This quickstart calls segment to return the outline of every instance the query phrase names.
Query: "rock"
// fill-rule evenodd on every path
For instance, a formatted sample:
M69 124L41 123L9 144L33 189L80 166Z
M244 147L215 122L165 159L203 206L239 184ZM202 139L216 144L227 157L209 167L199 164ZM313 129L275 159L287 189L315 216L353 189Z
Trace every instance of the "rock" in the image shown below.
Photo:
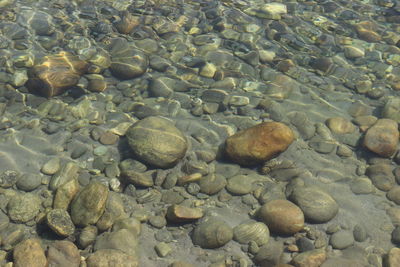
M344 51L345 57L349 59L353 59L360 58L365 56L365 52L362 48L350 45L346 45L345 47L344 45Z
M282 260L282 256L284 249L283 244L282 242L276 241L272 238L271 238L268 243L264 244L266 245L261 246L255 257L255 262L259 264L256 266L276 266Z
M297 206L291 202L286 200L279 199L270 201L262 206L259 210L259 216L262 221L266 224L271 231L279 234L290 235L294 234L298 232L303 229L304 225L304 215L301 209Z
M41 205L41 201L39 197L32 193L26 193L22 194L17 194L12 197L8 203L7 208L8 214L11 220L18 223L25 223L35 218L35 216L39 213Z
M396 248L391 248L387 254L385 258L386 258L387 266L389 267L393 267L400 266L400 248L394 247Z
M50 245L47 251L47 258L49 267L50 266L65 267L79 267L80 265L81 259L78 248L70 241L63 240L61 241L56 241Z
M50 181L49 187L51 190L55 190L59 187L71 180L76 179L78 178L80 169L78 165L72 162L68 162L67 164L63 165L59 171L53 175Z
M396 152L399 138L398 126L396 122L392 120L388 119L379 119L372 127L368 129L366 134L364 138L364 146L373 152L383 157L390 157Z
M303 212L306 220L307 220L313 223L325 223L329 221L334 217L335 217L339 209L338 205L334 199L327 193L317 188L311 187L296 187L290 196L291 200L298 205Z
M366 174L371 180L374 186L380 190L384 191L388 191L392 189L396 183L394 174L393 173L393 168L391 165L387 164L373 164L366 169Z
M150 187L154 185L153 177L150 174L146 173L137 172L132 170L124 170L126 171L122 171L121 176L124 180L125 182L130 183L136 186L143 187Z
M22 241L24 239L25 231L27 230L23 225L17 224L9 224L1 233L1 242L3 249L7 250L11 250L17 243Z
M42 179L43 178L39 175L35 174L29 174L25 173L27 174L22 174L18 179L16 184L18 188L19 189L23 191L28 192L32 191L41 185Z
M129 44L127 40L120 38L113 38L109 47L112 58L110 68L112 74L118 78L125 80L135 78L140 76L146 72L149 63L148 58L145 53L140 50L135 48Z
M225 177L219 174L218 174L213 173L206 176L202 177L201 178L198 182L200 189L201 192L208 195L213 195L219 192L220 191L226 186L227 182Z
M95 251L107 249L116 249L121 251L131 256L136 259L138 258L138 239L137 234L127 229L121 229L111 232L106 232L99 236L96 241L94 245L94 249Z
M332 117L334 118L329 118L326 122L327 125L332 132L338 134L347 134L352 133L354 132L356 128L351 122L346 119L342 117Z
M104 185L98 182L92 182L83 188L77 195L74 199L71 205L71 218L75 225L86 226L90 224L95 224L99 219L103 213L105 209L106 202L108 195L108 188Z
M395 186L388 191L386 195L388 199L392 201L398 205L400 205L400 186Z
M327 257L327 255L325 249L316 249L314 250L308 251L301 253L300 253L293 258L292 263L297 267L318 267L322 265L325 261Z
M235 195L243 195L247 194L251 192L253 188L253 181L251 177L250 176L242 175L237 175L228 179L226 187L226 190L231 193Z
M239 132L227 138L226 143L226 147L225 149L228 156L234 161L243 165L255 165L266 161L287 149L294 139L294 134L290 128L282 123L276 122L265 122Z
M181 261L174 261L174 262L167 266L170 267L194 267L196 266L192 264L187 262Z
M46 216L47 225L57 234L63 237L66 237L72 235L75 231L75 227L71 219L69 214L66 210L60 209L54 209L50 211L49 211Z
M252 241L256 243L259 247L269 242L270 234L268 227L263 223L250 220L240 224L233 228L233 239L241 244L247 244Z
M203 212L201 209L197 208L191 208L180 205L172 205L167 209L167 213L166 216L168 220L168 221L176 223L189 222L197 220L203 217Z
M121 13L121 17L120 20L115 21L114 24L118 32L122 34L130 34L140 23L140 16L132 16L130 12L128 11L122 11L124 12L119 12Z
M233 235L233 231L231 227L225 222L219 219L215 218L211 218L205 221L204 221L195 228L192 238L193 244L201 247L210 249L222 247L232 239Z
M26 84L31 93L36 93L46 97L50 97L62 94L66 90L78 84L81 75L87 71L88 63L82 60L77 57L66 52L61 52L56 55L46 56L37 64L28 72L30 77Z
M40 267L47 266L47 260L43 249L39 240L34 238L30 238L20 243L14 248L13 253L14 262L13 266L18 267L24 267L28 266L33 267Z
M172 250L171 246L164 242L159 242L155 247L156 252L159 257L166 257Z
M355 25L355 28L359 38L365 41L370 42L379 42L381 39L381 35L376 32L378 28L378 26L375 22L369 21L361 21Z
M135 123L127 130L126 134L130 147L139 159L157 167L166 168L174 166L185 155L188 145L187 141L183 133L172 124L169 120L159 117L148 117Z
M334 249L344 249L354 244L354 240L352 232L348 231L341 230L337 232L336 232L332 235L330 239L330 243Z
M86 261L88 267L102 267L109 266L130 267L138 267L139 265L138 261L136 258L116 249L101 249L92 254L90 254Z
M78 240L78 244L83 248L85 248L94 243L96 239L98 232L98 228L92 225L89 225L87 226L81 230Z
M104 77L98 74L92 74L90 75L86 75L85 77L90 80L89 81L87 87L88 90L92 92L102 92L106 90L107 88L107 83L104 79Z
M355 194L369 194L373 192L374 192L374 187L370 179L366 178L356 178L351 182L350 187L351 191Z
M76 195L79 191L79 183L77 179L72 179L57 188L53 202L53 207L56 209L62 209L66 210L69 208L70 204Z

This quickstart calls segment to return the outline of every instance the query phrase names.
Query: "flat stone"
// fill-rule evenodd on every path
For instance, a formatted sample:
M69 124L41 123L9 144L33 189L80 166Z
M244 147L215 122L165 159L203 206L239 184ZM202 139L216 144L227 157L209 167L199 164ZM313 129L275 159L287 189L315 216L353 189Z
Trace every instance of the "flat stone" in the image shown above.
M292 262L295 266L300 267L318 267L322 265L325 261L327 257L327 255L325 249L317 249L309 251L308 251L301 253L300 253L293 258Z
M167 210L167 214L166 216L168 220L168 221L176 223L183 222L189 222L194 221L200 219L204 215L202 210L198 208L190 208L185 206L179 205L171 205Z
M294 135L291 129L283 123L275 122L265 122L239 132L227 138L226 143L226 147L225 149L228 156L234 161L242 165L255 165L267 161L287 149L294 139Z
M332 132L338 134L345 134L352 133L355 131L356 127L348 120L342 117L332 117L334 118L329 118L326 122L327 125Z
M138 239L137 234L127 229L120 229L112 232L106 232L99 236L98 236L94 245L94 249L95 251L107 249L116 249L121 251L137 259L138 255Z
M12 197L9 202L7 206L8 215L12 221L20 223L25 223L35 218L35 216L39 213L41 205L41 201L39 197L32 193L26 193L22 194L17 194Z
M233 230L226 222L216 218L210 218L197 226L194 231L192 238L194 244L204 248L212 249L213 248L218 248L223 246L230 241L233 237Z
M354 242L353 233L349 231L340 230L332 235L330 239L330 243L334 249L344 249L352 245L353 245Z

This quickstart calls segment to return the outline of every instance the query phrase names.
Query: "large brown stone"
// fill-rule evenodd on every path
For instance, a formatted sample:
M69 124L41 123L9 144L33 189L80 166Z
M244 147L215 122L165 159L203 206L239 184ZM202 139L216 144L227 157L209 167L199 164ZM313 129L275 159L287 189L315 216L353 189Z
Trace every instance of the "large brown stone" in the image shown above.
M399 139L399 134L398 127L396 122L390 119L379 119L372 127L368 129L364 139L364 146L370 150L370 151L374 152L380 156L385 157L390 157L396 152Z
M15 247L13 252L14 264L13 266L18 267L23 267L27 266L34 267L40 267L47 266L47 260L43 248L42 249L39 239L32 238L24 241L20 243Z
M77 57L66 52L61 52L58 54L44 57L39 64L35 65L29 72L30 79L27 81L26 86L32 93L36 93L46 97L50 97L62 94L65 90L74 86L78 83L81 75L87 71L88 63L82 60Z
M294 135L291 129L283 123L275 122L265 122L239 132L226 139L226 154L234 161L243 165L255 165L266 161L272 158L278 154L286 150L293 141L294 139Z
M259 211L259 215L261 219L268 227L272 232L280 234L290 235L295 233L303 229L304 225L304 215L301 209L297 206L291 202L286 200L280 199L276 199L278 200L273 200L265 204L261 207Z

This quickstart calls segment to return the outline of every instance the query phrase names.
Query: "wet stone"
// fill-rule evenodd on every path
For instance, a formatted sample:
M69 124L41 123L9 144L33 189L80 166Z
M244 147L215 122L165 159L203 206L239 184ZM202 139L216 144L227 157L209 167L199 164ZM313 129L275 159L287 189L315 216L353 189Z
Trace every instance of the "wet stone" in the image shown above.
M46 218L47 224L56 234L60 236L65 237L69 236L73 234L75 230L75 227L72 221L70 216L66 210L60 209L53 209L47 213Z
M108 195L108 188L104 185L100 183L96 182L92 182L81 190L74 199L71 205L71 218L75 225L83 226L87 226L88 224L92 224L96 223L105 210L105 206Z
M398 205L400 205L400 186L395 186L389 190L386 195L388 199L392 201Z
M12 197L9 202L7 206L8 215L12 221L20 223L25 223L35 218L35 216L39 213L41 205L41 201L39 197L32 193L26 193L22 194L17 194Z
M215 218L210 218L197 226L194 231L192 238L194 244L199 246L203 248L209 248L209 249L222 247L227 243L233 238L233 231L231 227L225 222L219 219Z
M68 162L67 164L63 165L59 171L53 175L50 181L49 187L51 190L55 190L60 186L64 184L69 181L77 178L79 174L79 166L72 162Z
M294 135L291 129L282 123L274 122L265 122L239 132L230 137L226 141L226 146L225 150L228 156L234 161L243 165L254 165L268 160L287 149L294 139Z
M389 267L394 267L400 264L400 249L395 247L396 248L391 248L387 254L387 263Z
M115 265L116 266L133 267L137 267L139 266L138 259L135 257L127 254L119 250L115 249L100 249L102 250L98 250L92 254L90 254L86 261L88 267L107 266Z
M189 222L197 220L203 217L203 212L201 209L197 208L191 208L180 205L171 205L167 210L166 218L171 222L178 223L185 222Z
M291 200L298 205L303 212L306 220L315 223L324 223L330 221L334 217L335 217L339 209L338 205L334 199L327 193L317 188L309 187L296 187L293 191L291 195Z
M268 227L271 231L279 234L290 235L294 234L303 229L304 225L304 215L301 209L297 206L291 202L286 200L273 200L263 205L258 212L260 218Z
M214 174L214 173L203 177L197 182L200 186L200 191L205 194L209 195L213 195L217 193L223 189L226 185L227 181L225 177L219 174Z
M16 184L18 188L19 189L26 192L32 191L41 185L42 179L43 178L39 175L33 174L22 174L18 179L17 183Z
M354 242L353 234L351 232L342 230L333 234L330 239L330 243L334 249L344 249L352 245Z
M146 173L142 173L130 170L126 170L128 171L123 171L121 175L122 177L126 182L134 184L136 186L146 187L150 187L153 186L154 182L152 177L151 175Z
M126 134L131 148L138 157L140 159L152 165L163 168L167 168L173 166L185 155L188 145L185 137L180 130L179 130L169 121L160 117L148 117L132 125L128 130Z
M369 194L373 192L374 192L374 187L370 179L366 178L356 178L351 182L350 187L351 191L355 194Z
M47 175L52 175L56 173L60 168L60 159L56 157L55 157L51 159L44 164L41 169L41 172Z
M247 244L250 242L254 242L259 246L261 246L269 242L270 234L268 227L264 224L260 222L252 221L246 221L234 227L233 232L233 239L238 242L242 244Z
M3 172L0 176L0 186L3 188L9 188L16 184L16 183L18 180L20 175L22 175L19 172L11 170L10 170Z
M73 179L64 184L57 189L54 198L53 203L53 207L56 209L62 209L67 210L70 204L79 190L79 186L78 179Z
M373 152L383 157L390 157L396 152L398 143L399 135L398 126L396 122L392 120L388 119L380 119L370 128L368 130L364 138L364 146Z
M97 251L107 249L116 249L121 251L137 259L138 255L138 238L136 234L126 229L119 229L119 230L104 233L97 238L94 246L94 250Z
M392 168L393 169L390 165L386 164L375 164L370 166L366 169L366 173L367 175L371 180L374 186L380 190L385 191L389 191L395 184L395 178L392 172Z
M368 236L366 229L360 225L355 225L353 229L353 234L355 241L359 242L363 242L367 240Z
M171 253L172 249L171 246L166 243L162 242L160 242L155 246L155 250L156 250L158 256L162 257L166 257L167 255Z
M78 267L81 261L81 260L78 248L70 241L63 240L61 241L56 241L50 245L47 251L47 258L49 266L56 266L65 267L69 266L74 267Z
M332 117L334 118L329 118L326 122L327 125L333 133L340 134L345 134L352 133L354 132L356 128L355 127L351 122L346 119L342 117Z
M47 261L44 250L41 245L40 240L32 238L24 241L20 243L14 248L13 252L14 266L24 266L41 267L47 265Z
M231 193L235 195L244 195L250 193L253 187L252 182L252 178L245 175L239 175L232 177L227 180L226 190Z
M160 229L167 225L167 222L165 218L161 216L150 216L149 219L149 224L156 228Z
M98 232L97 227L96 227L92 225L87 225L89 226L84 227L80 233L78 240L79 245L83 248L85 248L90 245L94 243L96 239Z
M293 258L292 263L296 266L304 266L314 267L321 266L325 261L327 257L327 252L323 249L316 249L309 251L303 252L297 255Z

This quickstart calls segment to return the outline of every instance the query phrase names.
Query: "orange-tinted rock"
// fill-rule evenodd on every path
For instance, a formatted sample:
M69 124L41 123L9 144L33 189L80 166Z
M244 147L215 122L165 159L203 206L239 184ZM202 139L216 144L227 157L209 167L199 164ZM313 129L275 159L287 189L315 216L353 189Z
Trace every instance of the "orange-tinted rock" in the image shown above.
M139 25L140 21L140 17L138 16L133 16L128 12L130 11L123 11L121 15L121 19L113 24L115 25L115 26L119 33L126 34L130 34L133 30L133 29Z
M378 42L382 39L380 35L377 32L378 28L377 24L371 21L363 21L361 22L356 24L355 27L356 30L359 38L365 41L370 42Z
M267 161L287 149L294 139L294 135L291 129L283 123L275 122L265 122L239 132L226 139L226 154L234 161L243 165L255 165Z
M197 208L192 208L180 205L173 205L168 208L166 216L168 220L168 221L175 222L190 222L199 219L204 216L203 215L203 211L201 209Z
M304 225L304 215L301 209L290 201L281 199L276 199L278 200L273 200L265 204L260 208L259 213L260 218L268 227L272 232L280 234L290 235L298 232L303 229Z
M373 126L368 129L364 138L364 146L368 148L371 151L383 157L390 157L396 152L399 138L399 134L398 127L396 122L390 119L379 119Z
M20 243L15 247L13 252L14 264L13 266L18 267L23 267L27 266L34 267L40 267L47 266L47 260L43 249L41 245L39 239L32 238L24 241Z
M58 54L44 57L40 63L34 66L29 73L30 79L27 81L26 86L31 93L36 93L46 97L52 97L61 94L66 90L76 85L79 80L81 75L87 71L88 63L82 60L77 57L66 52L61 52Z

